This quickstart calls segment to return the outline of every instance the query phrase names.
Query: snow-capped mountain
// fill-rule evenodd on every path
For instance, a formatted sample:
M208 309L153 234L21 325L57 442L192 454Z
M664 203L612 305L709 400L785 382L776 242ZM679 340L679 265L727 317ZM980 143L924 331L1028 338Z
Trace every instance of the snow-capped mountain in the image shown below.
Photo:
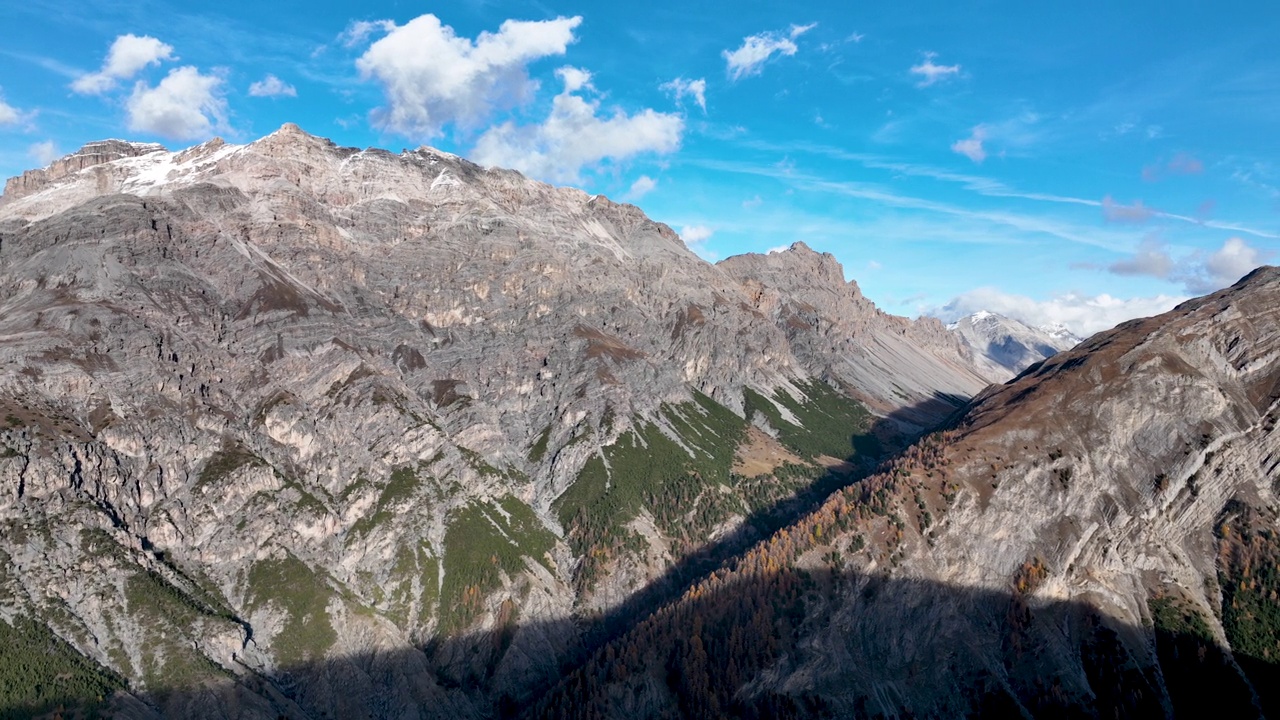
M994 382L1004 383L1031 365L1079 343L1081 339L1060 323L1048 326L1034 327L1020 321L987 311L980 311L948 325L948 329L957 334L973 353L974 362L980 373Z

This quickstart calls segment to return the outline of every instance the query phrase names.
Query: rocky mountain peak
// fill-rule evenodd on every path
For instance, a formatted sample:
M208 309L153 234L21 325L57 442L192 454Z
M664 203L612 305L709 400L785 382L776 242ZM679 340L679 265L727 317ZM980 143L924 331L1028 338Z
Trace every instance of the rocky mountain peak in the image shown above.
M45 168L29 170L19 176L6 181L2 200L10 201L40 191L50 184L83 170L125 158L139 157L156 153L168 152L164 146L156 143L141 143L115 139L89 142L75 152L53 161Z
M846 281L842 266L831 253L815 251L802 241L796 241L784 250L765 253L749 253L726 258L717 265L739 278L757 280L772 287L790 290L799 290L819 288L839 292L851 291L854 296L862 297L856 282Z

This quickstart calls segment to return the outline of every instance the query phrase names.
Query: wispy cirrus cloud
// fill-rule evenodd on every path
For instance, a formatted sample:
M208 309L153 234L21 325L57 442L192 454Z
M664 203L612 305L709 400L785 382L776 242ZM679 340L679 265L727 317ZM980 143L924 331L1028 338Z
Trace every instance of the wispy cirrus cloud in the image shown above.
M5 102L3 96L0 94L0 126L11 125L19 123L23 119L23 114L19 110Z
M921 163L900 161L876 154L853 153L840 148L812 143L790 143L780 144L744 140L743 145L756 149L784 153L804 153L857 163L867 168L886 170L894 173L916 177L925 177L944 182L955 183L967 190L986 197L1020 199L1050 203L1103 208L1107 201L1050 193L1021 190L993 178L948 170ZM1196 217L1163 211L1143 205L1153 218L1162 218L1209 228L1270 239L1280 239L1280 234L1239 223L1209 219L1199 210ZM1117 210L1119 204L1111 199L1112 209ZM1280 189L1276 189L1275 197L1280 198ZM1248 180L1238 178L1241 183Z
M951 151L965 156L975 163L980 164L986 159L987 154L983 144L987 134L985 126L979 125L973 128L969 137L954 142L951 146Z
M787 32L764 32L744 38L742 45L733 51L725 50L721 53L726 62L729 77L735 81L748 76L759 74L768 60L776 54L783 56L794 56L798 51L798 46L795 41L802 35L815 27L816 23L804 25L792 25Z
M45 140L47 141L38 142L30 146L27 151L27 155L41 166L45 166L62 156L53 140Z
M1160 163L1144 166L1142 173L1142 178L1150 183L1172 175L1195 175L1203 173L1204 165L1202 161L1187 153L1181 151L1166 163Z
M660 85L659 89L669 93L679 102L686 96L692 97L705 114L706 110L706 91L707 85L705 79L689 80L682 77Z
M344 31L340 33L337 39L339 43L348 48L352 48L362 44L375 33L390 33L396 29L396 24L390 20L376 20L372 21L358 20L350 23Z
M1101 231L1094 227L1080 225L1058 218L998 210L983 210L902 194L874 183L829 179L801 172L792 167L782 167L732 161L697 160L687 162L711 169L768 177L785 182L798 190L826 193L846 197L867 200L889 207L926 211L1019 231L1020 234L1045 236L1115 252L1125 252L1133 246L1128 237Z
M932 62L938 55L934 52L926 52L922 62L910 68L908 72L921 78L917 82L917 87L927 87L960 75L961 69L960 64L950 65L940 65Z
M1104 217L1107 222L1120 223L1129 223L1142 224L1148 222L1156 213L1139 199L1131 205L1126 205L1117 202L1108 194L1103 199L1101 205Z

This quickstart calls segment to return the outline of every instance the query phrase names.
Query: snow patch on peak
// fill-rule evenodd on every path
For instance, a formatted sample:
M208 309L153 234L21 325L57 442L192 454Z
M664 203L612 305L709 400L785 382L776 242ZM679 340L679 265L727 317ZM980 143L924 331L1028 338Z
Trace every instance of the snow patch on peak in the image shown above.
M425 156L432 161L443 160L457 162L463 161L464 159L455 154L440 150L431 146L423 145L412 151L408 151L402 154L419 154Z
M218 139L179 153L164 151L114 161L115 165L125 170L128 175L121 183L121 190L129 192L144 192L171 184L187 184L195 181L208 170L215 169L222 160L240 151L244 146L227 144Z
M994 312L982 310L953 322L947 326L971 350L975 365L981 374L996 382L1004 382L1031 365L1077 344L1079 340L1063 326L1038 328Z
M1069 341L1074 345L1082 341L1082 338L1073 333L1066 325L1060 322L1057 322L1039 326L1039 330L1054 338L1058 338L1064 341Z
M458 178L447 170L442 170L436 178L432 181L430 188L434 190L440 187L460 186L462 183Z

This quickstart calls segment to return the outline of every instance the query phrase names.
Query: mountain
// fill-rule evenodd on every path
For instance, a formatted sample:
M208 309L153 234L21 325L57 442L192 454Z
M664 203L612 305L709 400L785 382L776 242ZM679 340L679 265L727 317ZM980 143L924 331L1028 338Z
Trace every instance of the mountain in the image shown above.
M993 382L1002 383L1012 378L1030 366L1064 350L1072 348L1082 341L1063 326L1036 328L1017 320L987 311L980 311L947 325L948 330L956 333L972 354L979 373Z
M0 641L0 715L82 705L126 717L489 717L524 704L643 614L681 592L688 581L869 472L883 456L949 416L985 386L964 346L936 320L890 317L866 300L832 257L797 243L785 252L706 263L638 209L426 148L398 153L340 147L290 125L245 146L216 140L178 152L119 140L101 142L7 182L0 206Z
M602 650L538 703L534 717L643 717L732 715L740 717L1257 717L1280 714L1280 534L1280 421L1280 268L1258 268L1231 288L1191 301L1159 317L1130 321L1051 357L1006 385L988 388L952 426L924 437L870 478L834 493L822 507L743 554Z

